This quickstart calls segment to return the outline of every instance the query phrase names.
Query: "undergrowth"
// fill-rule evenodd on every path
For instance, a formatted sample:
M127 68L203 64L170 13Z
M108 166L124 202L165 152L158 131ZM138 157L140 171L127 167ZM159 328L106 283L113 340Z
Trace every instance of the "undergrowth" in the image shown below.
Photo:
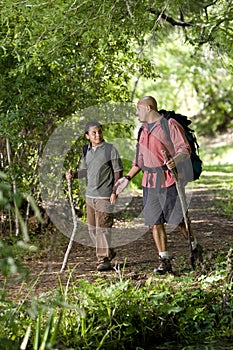
M140 350L169 349L191 350L196 349L210 350L222 349L216 344L224 342L224 349L231 349L233 338L233 296L232 249L229 250L228 260L220 249L215 258L215 265L211 270L198 274L190 272L182 276L150 277L142 284L136 284L131 280L124 277L124 268L108 279L97 279L92 284L84 279L73 281L71 271L64 285L60 280L60 287L48 293L42 294L37 298L31 296L29 287L27 295L22 297L20 291L13 299L8 296L8 279L14 275L25 279L27 275L17 257L18 252L15 245L10 246L1 241L1 261L0 268L3 278L1 282L0 307L0 350L46 350L51 349L74 350L89 349L124 350L136 349ZM214 194L214 206L219 205L219 211L223 206L226 215L232 215L232 180L233 166L222 167L205 166L202 178L195 185L212 189ZM31 288L31 291L40 281L39 277ZM22 286L27 283L24 279Z
M218 339L233 340L233 293L232 289L233 285L229 267L226 261L221 268L204 275L196 276L192 274L177 278L170 276L159 278L150 277L144 285L136 286L122 275L109 280L99 279L92 283L83 279L71 283L72 277L72 270L65 286L60 282L60 288L42 295L37 299L24 298L15 303L4 298L1 302L0 325L0 349L8 350L21 349L32 349L36 350L51 349L75 349L158 349L160 344L167 344L167 349L172 349L172 344L180 344L183 349L191 349L206 342L210 344Z

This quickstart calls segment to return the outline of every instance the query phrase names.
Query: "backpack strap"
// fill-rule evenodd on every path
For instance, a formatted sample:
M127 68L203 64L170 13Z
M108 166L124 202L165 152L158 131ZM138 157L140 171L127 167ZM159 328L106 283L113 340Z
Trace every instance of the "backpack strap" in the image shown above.
M82 148L82 154L84 158L86 156L89 144L85 144Z
M112 172L114 172L111 159L111 154L113 146L113 144L107 143L106 142L105 149L105 156L107 160L107 162L111 168L112 170Z
M136 155L135 160L137 166L138 164L139 150L139 145L140 147L139 142L140 136L143 129L143 127L141 126L138 131L137 139L136 150Z
M168 125L168 121L169 117L168 119L164 116L161 120L161 126L164 131L167 138L170 143L172 148L173 148L173 152L174 150L174 145L171 139L170 130L169 123Z

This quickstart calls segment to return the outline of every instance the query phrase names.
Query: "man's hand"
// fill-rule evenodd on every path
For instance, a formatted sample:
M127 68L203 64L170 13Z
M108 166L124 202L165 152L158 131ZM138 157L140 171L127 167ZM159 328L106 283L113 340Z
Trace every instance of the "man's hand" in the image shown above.
M171 170L175 168L176 166L176 164L173 158L171 158L164 164L166 164L168 169Z
M124 177L121 178L116 182L114 186L116 190L116 195L118 195L128 186L129 182L129 180Z

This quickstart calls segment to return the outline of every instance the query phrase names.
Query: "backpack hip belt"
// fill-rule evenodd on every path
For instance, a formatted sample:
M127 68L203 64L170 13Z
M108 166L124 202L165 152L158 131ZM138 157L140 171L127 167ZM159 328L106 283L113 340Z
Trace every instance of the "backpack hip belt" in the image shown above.
M160 188L161 186L162 171L169 170L167 166L168 165L165 165L157 167L148 167L143 164L142 167L142 172L146 171L150 174L147 175L146 186L148 185L148 175L153 173L157 173L156 188Z

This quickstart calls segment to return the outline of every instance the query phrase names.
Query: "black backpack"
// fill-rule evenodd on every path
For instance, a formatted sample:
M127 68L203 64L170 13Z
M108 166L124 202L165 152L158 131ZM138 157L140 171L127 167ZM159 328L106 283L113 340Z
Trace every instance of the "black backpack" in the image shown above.
M183 128L185 132L186 137L191 149L191 153L190 157L191 163L192 168L190 168L190 161L184 161L181 166L184 173L185 181L190 182L199 179L202 172L202 161L199 156L199 146L193 129L190 128L191 120L187 118L187 116L180 114L178 114L173 111L160 110L159 113L165 117L161 121L161 125L170 141L171 141L170 135L170 131L168 123L168 119L172 118L176 120ZM139 140L142 129L140 127L138 134L138 142Z

